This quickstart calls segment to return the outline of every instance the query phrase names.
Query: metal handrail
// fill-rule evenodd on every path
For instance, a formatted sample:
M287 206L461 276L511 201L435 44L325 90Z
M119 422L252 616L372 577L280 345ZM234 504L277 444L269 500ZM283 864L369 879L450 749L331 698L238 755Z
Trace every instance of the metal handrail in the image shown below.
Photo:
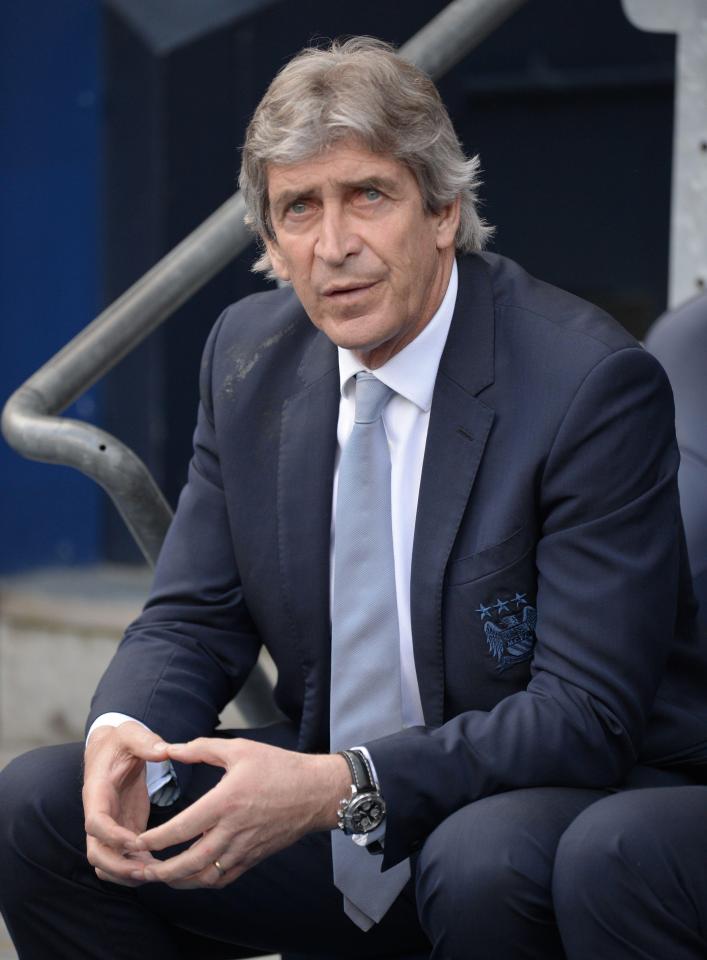
M86 422L57 416L245 248L253 237L243 222L244 202L239 192L224 203L213 214L26 381L8 400L2 413L2 431L9 444L29 459L72 466L99 483L107 492L126 523L148 562L154 565L172 516L168 503L141 458L112 435ZM527 0L454 0L403 46L399 53L435 78L448 71ZM261 673L255 683L264 684Z
M19 452L32 459L72 466L98 482L109 494L149 563L154 565L173 513L142 459L114 436L86 422L56 416L109 370L246 246L252 236L243 222L245 207L241 194L236 194L215 211L211 216L102 313L21 386L6 403L2 417L2 430L7 441Z

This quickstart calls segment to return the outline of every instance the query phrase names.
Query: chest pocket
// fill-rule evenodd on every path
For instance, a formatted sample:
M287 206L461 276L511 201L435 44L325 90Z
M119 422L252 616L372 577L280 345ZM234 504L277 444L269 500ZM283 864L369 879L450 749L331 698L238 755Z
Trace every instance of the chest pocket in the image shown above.
M447 581L449 585L467 583L501 571L506 567L512 565L524 556L534 546L535 540L530 524L526 524L518 528L505 539L470 556L459 558L451 562L447 569Z

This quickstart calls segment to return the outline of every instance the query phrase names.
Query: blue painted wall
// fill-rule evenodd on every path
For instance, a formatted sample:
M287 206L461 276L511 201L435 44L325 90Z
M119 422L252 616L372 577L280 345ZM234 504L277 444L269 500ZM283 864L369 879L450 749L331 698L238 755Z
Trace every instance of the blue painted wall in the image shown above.
M0 7L0 402L97 314L98 309L100 124L102 99L99 84L99 8L97 0L25 0ZM102 492L90 481L71 469L26 461L0 440L0 573L41 565L87 562L97 557ZM77 401L75 415L95 422L99 410L96 390Z

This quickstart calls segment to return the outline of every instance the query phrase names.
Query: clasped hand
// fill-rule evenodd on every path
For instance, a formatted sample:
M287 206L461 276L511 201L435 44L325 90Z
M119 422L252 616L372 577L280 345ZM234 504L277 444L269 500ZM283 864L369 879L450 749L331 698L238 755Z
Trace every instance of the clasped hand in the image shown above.
M259 861L298 840L304 833L335 827L337 802L346 792L350 782L346 762L337 755L306 755L243 739L200 738L185 744L166 744L137 723L127 722L116 728L101 728L91 736L86 753L86 773L83 793L87 836L87 855L99 878L130 886L159 881L180 889L226 886ZM218 784L191 805L160 826L146 830L150 806L145 783L145 762L171 759L185 764L206 763L224 768L225 773ZM152 852L190 843L185 850L165 860L157 859Z

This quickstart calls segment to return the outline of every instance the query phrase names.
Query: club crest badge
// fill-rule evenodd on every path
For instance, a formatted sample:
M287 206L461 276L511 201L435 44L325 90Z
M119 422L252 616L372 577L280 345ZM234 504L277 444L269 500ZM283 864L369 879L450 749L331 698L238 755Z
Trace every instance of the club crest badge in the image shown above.
M526 594L516 593L514 597L505 598L499 597L487 606L482 603L476 611L483 623L485 637L490 654L497 660L497 671L502 672L519 663L531 659L536 640L535 628L537 621L537 610L527 602Z

